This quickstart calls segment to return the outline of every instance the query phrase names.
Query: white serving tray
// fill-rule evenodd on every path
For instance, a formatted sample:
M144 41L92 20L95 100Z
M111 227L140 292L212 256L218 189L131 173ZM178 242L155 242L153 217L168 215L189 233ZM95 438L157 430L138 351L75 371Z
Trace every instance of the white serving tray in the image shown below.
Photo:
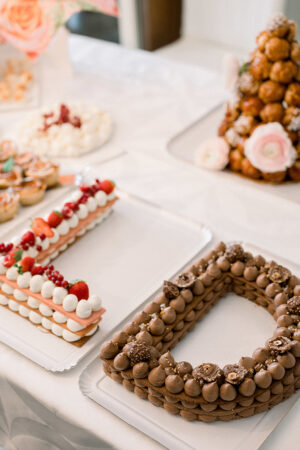
M68 249L55 260L55 266L69 280L78 278L86 280L89 284L91 293L96 293L102 297L104 306L107 310L100 325L100 330L82 347L78 348L44 331L5 308L0 308L0 340L28 358L50 371L64 371L73 367L94 348L100 344L108 334L125 318L143 303L155 291L161 286L162 281L178 271L201 251L211 239L211 232L198 223L193 223L120 191L120 201L115 204L113 213L100 225L88 233L74 245ZM30 222L29 218L17 223L1 236L4 241L14 235L18 235ZM48 205L39 210L39 215L43 215L56 205Z
M188 422L177 416L171 415L161 408L157 408L147 401L143 400L106 376L103 370L101 360L97 357L82 373L79 381L80 389L84 394L122 419L168 448L174 450L203 449L242 450L250 450L257 449L276 427L297 401L300 395L296 394L283 403L278 405L268 412L262 413L249 418L235 421L207 423L197 422ZM171 351L176 361L189 360L194 366L204 361L215 362L221 366L238 361L241 355L251 355L254 349L261 345L273 334L275 323L272 317L262 308L245 299L233 294L227 294L226 298L220 301L192 332ZM296 274L300 274L300 266L245 243L248 250L256 254L260 253L271 259L275 259L288 267Z
M218 128L224 116L224 103L212 109L209 113L174 136L167 144L167 152L178 160L184 162L195 170L201 176L202 180L206 180L211 183L212 181L226 183L236 183L237 188L241 186L252 188L265 193L278 196L285 199L300 204L300 183L289 183L278 185L274 185L262 182L253 181L229 171L210 171L197 167L194 162L194 152L203 140L213 137L218 135Z

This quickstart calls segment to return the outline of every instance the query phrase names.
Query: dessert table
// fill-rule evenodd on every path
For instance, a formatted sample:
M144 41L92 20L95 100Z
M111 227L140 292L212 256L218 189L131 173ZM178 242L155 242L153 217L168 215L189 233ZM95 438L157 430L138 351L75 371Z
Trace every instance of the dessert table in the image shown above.
M93 165L108 176L113 175L121 188L129 192L137 191L140 197L209 227L214 233L211 247L219 240L239 240L251 243L299 264L299 232L300 210L293 202L268 192L262 192L242 184L238 190L235 183L219 182L218 175L191 170L172 158L166 151L167 142L177 133L224 99L219 75L207 70L162 59L146 52L130 50L84 37L71 36L69 40L70 66L63 51L58 60L54 61L55 47L44 55L42 83L42 103L67 101L72 98L95 102L112 113L116 128L112 139L104 148L79 159L61 162L63 171L80 171L84 165ZM61 373L48 372L6 346L0 343L0 444L7 450L17 449L28 450L42 449L143 448L147 449L162 448L159 444L87 398L80 391L78 385L79 375L98 353L97 349L70 371ZM299 400L286 417L261 446L263 450L289 448L297 448L297 433L300 414ZM1 133L10 134L23 113L19 111L15 113L2 113ZM121 152L127 152L113 168L108 164L105 172L105 161L115 159Z

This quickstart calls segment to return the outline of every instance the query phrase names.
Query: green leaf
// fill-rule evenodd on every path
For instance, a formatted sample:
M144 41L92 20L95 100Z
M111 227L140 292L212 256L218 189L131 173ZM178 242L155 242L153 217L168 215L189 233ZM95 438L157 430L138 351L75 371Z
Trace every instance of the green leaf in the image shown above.
M14 252L13 257L16 262L20 260L22 257L23 249L20 248L18 249Z
M3 165L2 168L2 172L7 173L7 172L11 172L13 168L14 164L14 158L13 157L9 158Z
M249 71L250 67L250 62L247 62L245 63L241 66L239 68L239 76L240 76L245 72Z

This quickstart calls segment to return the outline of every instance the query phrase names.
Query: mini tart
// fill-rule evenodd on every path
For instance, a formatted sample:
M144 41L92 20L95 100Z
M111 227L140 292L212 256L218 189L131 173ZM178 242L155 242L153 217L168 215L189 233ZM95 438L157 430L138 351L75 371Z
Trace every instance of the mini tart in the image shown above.
M40 159L38 155L37 155L32 152L24 152L16 155L14 160L15 164L19 166L24 170L28 169L30 165L34 163Z
M25 173L27 177L35 179L40 179L46 182L48 188L54 186L58 183L59 171L59 166L55 163L51 161L44 161L38 160L29 166Z
M19 203L19 194L14 192L5 191L0 193L0 223L5 222L10 220L17 214Z
M0 172L0 189L11 187L15 184L21 182L22 176L19 168L15 167L9 172Z
M38 179L25 178L15 187L15 191L19 193L20 199L20 203L25 206L33 205L41 201L44 197L47 186L45 181Z
M9 159L10 158L15 157L17 153L17 147L15 143L13 141L9 140L5 140L0 143L0 162L3 162Z

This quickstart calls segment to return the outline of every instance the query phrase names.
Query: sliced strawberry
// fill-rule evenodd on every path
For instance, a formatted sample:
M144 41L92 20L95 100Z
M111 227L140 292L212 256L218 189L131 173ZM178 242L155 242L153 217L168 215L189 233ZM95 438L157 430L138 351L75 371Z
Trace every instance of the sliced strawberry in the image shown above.
M8 268L11 267L22 258L23 249L21 248L15 248L17 249L13 249L5 256L4 261L4 266Z
M31 270L31 274L34 275L43 275L44 273L44 268L41 266L35 265L37 266L33 266Z
M31 227L34 232L37 236L41 234L45 234L46 237L50 238L54 236L54 232L53 231L47 222L43 219L38 217L34 219L32 224Z
M113 191L115 187L114 183L110 180L105 180L100 183L101 190L102 190L108 195Z
M52 211L49 216L47 221L49 226L52 228L56 228L63 220L63 214L58 211Z
M84 281L80 280L75 280L69 283L69 294L72 294L77 296L78 300L84 299L88 299L89 297L89 289L87 285Z
M23 258L22 259L19 264L20 270L21 268L22 273L26 272L31 271L31 270L34 265L35 259L31 257L27 256Z
M33 232L31 231L27 231L22 237L22 242L25 244L34 245L35 241L35 236Z

